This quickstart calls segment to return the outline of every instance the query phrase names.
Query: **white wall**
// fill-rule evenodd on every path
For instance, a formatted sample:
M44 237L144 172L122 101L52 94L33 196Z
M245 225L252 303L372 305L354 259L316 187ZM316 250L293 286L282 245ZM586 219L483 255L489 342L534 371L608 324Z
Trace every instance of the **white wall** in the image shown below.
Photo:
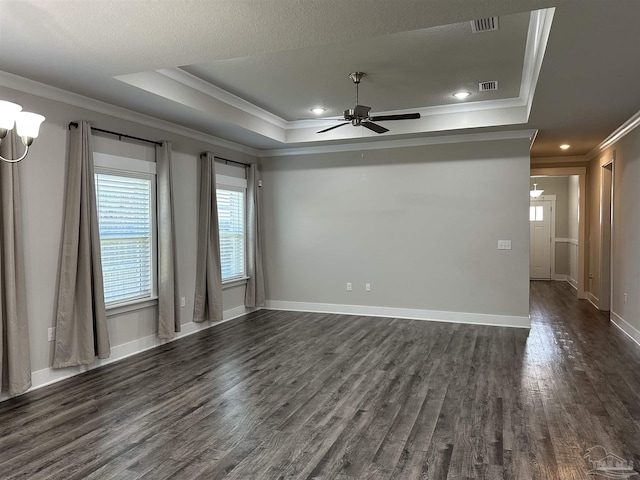
M254 157L207 143L96 112L9 89L0 89L0 98L22 104L25 109L41 113L47 118L27 158L20 164L23 208L23 221L31 360L35 384L80 371L74 368L50 373L53 344L47 340L47 329L55 325L58 269L60 258L68 131L68 122L87 119L96 127L156 140L166 139L173 142L173 160L180 295L186 296L186 307L181 309L181 323L187 327L184 331L193 331L193 302L195 283L197 233L198 155L207 149L226 158L244 162L256 161ZM156 331L157 306L109 317L108 327L114 357L152 346ZM96 150L125 155L148 157L149 148L96 136ZM226 317L244 312L244 285L224 291L223 303Z
M596 300L601 295L599 266L600 262L600 211L602 166L614 158L614 201L612 242L613 254L613 294L611 300L611 319L640 343L640 216L639 212L640 198L640 127L635 129L593 159L589 165L590 208L589 253L590 266L588 271L594 274L590 292ZM626 292L628 301L623 300Z
M568 213L567 217L568 229L568 238L578 240L579 224L579 199L580 195L579 188L579 175L569 175L568 190Z
M529 231L528 216L529 147L527 140L505 140L376 150L268 158L262 163L265 267L269 305L274 307L363 312L413 317L528 326L529 271L528 256ZM498 251L496 242L501 239L512 240L513 250ZM372 284L372 292L364 292L367 281ZM353 282L353 291L347 292L346 282Z

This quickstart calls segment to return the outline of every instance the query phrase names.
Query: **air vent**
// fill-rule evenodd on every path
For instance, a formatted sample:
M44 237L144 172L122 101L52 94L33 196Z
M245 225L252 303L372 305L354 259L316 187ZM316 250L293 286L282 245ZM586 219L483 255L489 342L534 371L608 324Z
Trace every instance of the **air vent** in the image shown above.
M472 33L478 33L497 30L499 29L499 20L498 22L499 17L488 17L471 21Z
M483 82L479 83L479 91L490 91L497 90L498 88L498 81L486 81L488 82Z

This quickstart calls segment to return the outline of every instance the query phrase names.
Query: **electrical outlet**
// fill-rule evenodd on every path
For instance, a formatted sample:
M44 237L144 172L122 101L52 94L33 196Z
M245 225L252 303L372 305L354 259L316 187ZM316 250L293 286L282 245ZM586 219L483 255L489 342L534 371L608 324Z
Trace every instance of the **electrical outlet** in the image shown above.
M55 340L55 332L56 328L55 327L52 327L48 328L48 341L51 342Z
M186 305L186 299L183 295L181 298L180 296L180 305L181 307L185 307Z
M352 291L352 284L351 282L347 282L346 285L346 290L348 291Z
M371 290L371 285L370 283L366 283L365 286L365 291L370 292Z
M498 240L498 250L511 250L511 240Z

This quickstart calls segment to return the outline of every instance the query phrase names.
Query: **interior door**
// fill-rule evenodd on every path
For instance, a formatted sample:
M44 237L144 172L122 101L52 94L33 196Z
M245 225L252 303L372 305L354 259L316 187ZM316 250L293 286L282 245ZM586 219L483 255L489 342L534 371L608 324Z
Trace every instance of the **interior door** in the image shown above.
M532 200L530 203L530 279L551 279L551 200Z

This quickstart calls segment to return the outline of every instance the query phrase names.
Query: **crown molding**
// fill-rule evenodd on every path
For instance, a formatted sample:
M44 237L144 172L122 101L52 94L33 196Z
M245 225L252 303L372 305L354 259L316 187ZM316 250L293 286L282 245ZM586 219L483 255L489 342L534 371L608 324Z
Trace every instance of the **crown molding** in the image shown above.
M316 144L328 141L347 141L359 139L352 133L346 133L347 129L322 139L316 136L316 128L334 125L341 117L291 121L287 121L184 71L174 68L123 75L115 78L130 85L190 108L212 115L219 109L224 112L224 119L228 122L286 145L290 144L309 143ZM408 124L403 124L400 131L395 131L395 135L416 134L458 129L463 124L468 128L511 125L527 123L526 106L519 97L511 98L426 107L416 109L376 112L377 115L400 114L415 111L421 114L421 119Z
M589 160L595 158L608 148L631 132L640 125L640 110L615 130L604 140L587 154L586 157Z
M129 121L168 132L261 158L271 157L364 150L370 150L386 148L399 148L416 146L514 139L524 138L531 139L536 132L535 130L526 130L439 136L397 140L383 140L361 143L342 144L266 150L256 149L210 135L130 110L64 90L6 72L0 70L0 86L66 104Z
M521 84L520 98L526 107L526 117L529 118L535 92L547 45L555 11L555 7L537 10L531 12L525 52Z
M0 86L66 104L129 121L207 143L257 157L261 151L256 149L195 130L173 123L94 99L6 72L0 70Z
M179 68L171 68L167 69L156 70L156 73L162 75L209 96L217 99L233 107L267 122L284 129L288 127L289 122L276 115L253 104L223 89L201 79Z
M536 139L539 133L539 131L537 128L534 133L531 137L530 142L530 150L532 149Z
M364 143L354 143L281 149L265 150L260 151L259 156L260 158L331 153L354 151L362 151L411 147L431 145L452 144L485 141L493 141L519 139L526 139L530 141L531 137L536 133L536 130L521 130L498 132L478 133L404 139L400 140L383 140Z
M553 157L531 157L531 164L532 168L537 165L548 165L570 163L580 163L585 164L590 161L585 156L557 156Z

